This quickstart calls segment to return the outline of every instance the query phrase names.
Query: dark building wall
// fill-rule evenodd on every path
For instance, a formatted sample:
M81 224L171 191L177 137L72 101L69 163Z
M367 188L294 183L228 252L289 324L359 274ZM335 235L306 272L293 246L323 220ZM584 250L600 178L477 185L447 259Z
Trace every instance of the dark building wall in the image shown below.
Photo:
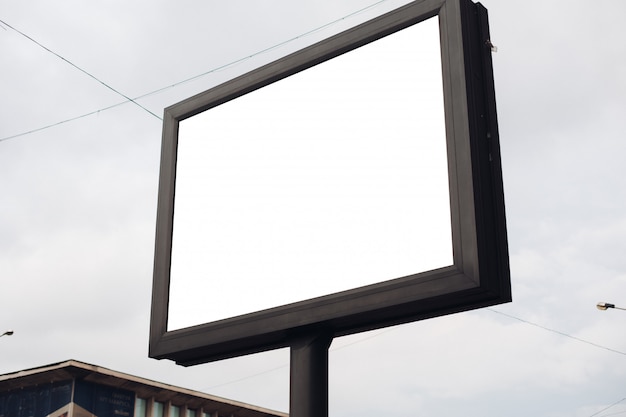
M107 386L95 384L80 380L76 380L74 390L74 406L79 407L98 417L132 417L134 412L135 395L133 392Z
M70 404L72 395L72 380L68 381L41 385L35 387L0 393L0 417L45 417L59 410L58 417L63 416L63 412L59 411Z
M95 384L80 380L68 381L39 385L35 387L0 393L0 417L66 417L71 407L76 415L93 415L97 417L133 417L134 411L135 394L131 391Z

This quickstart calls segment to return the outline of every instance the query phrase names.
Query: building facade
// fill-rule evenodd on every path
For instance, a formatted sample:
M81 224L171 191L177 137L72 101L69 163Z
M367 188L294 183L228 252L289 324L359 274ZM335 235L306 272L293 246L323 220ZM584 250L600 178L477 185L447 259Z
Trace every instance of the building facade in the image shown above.
M288 417L288 414L270 410L247 404L130 375L74 360L69 360L64 362L2 375L0 375L0 417Z

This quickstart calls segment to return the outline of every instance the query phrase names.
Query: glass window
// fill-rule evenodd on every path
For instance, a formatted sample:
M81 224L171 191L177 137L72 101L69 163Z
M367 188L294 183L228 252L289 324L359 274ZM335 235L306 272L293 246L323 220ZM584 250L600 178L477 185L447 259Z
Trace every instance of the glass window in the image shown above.
M163 417L164 413L164 404L155 401L153 405L152 417Z
M134 417L146 417L146 399L136 398L135 402L135 406Z
M169 417L180 417L180 407L171 405L170 408L169 413Z
M196 411L194 410L189 410L188 408L187 412L187 416L185 417L196 417Z

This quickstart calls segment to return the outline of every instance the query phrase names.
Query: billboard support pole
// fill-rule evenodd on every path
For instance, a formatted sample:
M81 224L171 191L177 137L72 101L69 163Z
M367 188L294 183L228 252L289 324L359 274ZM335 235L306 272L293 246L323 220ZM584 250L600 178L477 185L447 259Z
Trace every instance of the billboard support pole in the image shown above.
M332 333L324 332L314 332L292 339L290 346L290 417L328 417L328 349L332 340Z

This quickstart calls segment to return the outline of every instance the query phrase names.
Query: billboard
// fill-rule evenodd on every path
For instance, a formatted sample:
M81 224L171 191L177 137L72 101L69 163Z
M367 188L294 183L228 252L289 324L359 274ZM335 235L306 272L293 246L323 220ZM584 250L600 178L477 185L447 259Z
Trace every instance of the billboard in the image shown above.
M468 0L418 0L252 71L165 109L159 189L149 356L188 365L288 346L293 338L314 330L337 336L510 301L510 278L491 54L486 9Z

